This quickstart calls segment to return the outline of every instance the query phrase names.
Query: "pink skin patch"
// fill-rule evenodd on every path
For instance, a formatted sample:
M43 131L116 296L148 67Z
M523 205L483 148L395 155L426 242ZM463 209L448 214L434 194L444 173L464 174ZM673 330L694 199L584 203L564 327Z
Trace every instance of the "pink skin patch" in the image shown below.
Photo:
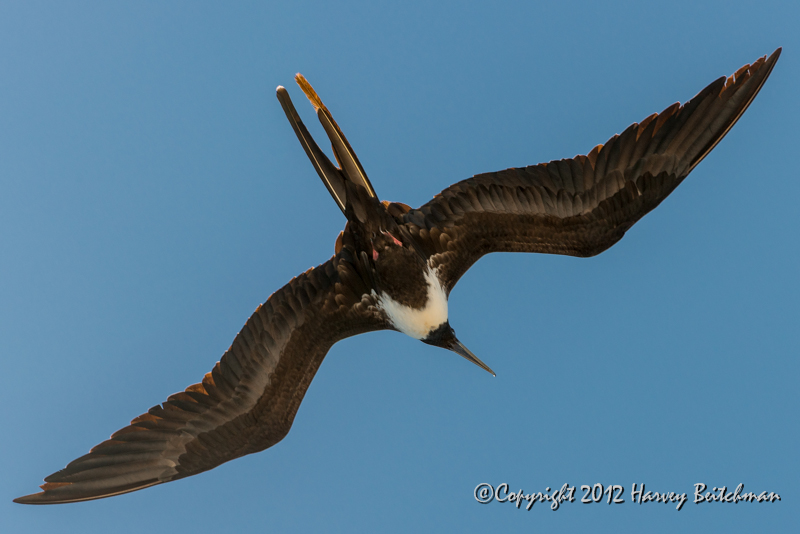
M395 244L399 246L403 246L402 242L400 241L396 238L390 233L386 231L383 231L382 233L391 237Z
M403 243L396 238L390 233L386 231L382 231L382 233L386 236L390 236L393 241L395 245L403 247ZM374 244L373 246L372 258L374 262L378 259L379 255L379 254L374 248Z

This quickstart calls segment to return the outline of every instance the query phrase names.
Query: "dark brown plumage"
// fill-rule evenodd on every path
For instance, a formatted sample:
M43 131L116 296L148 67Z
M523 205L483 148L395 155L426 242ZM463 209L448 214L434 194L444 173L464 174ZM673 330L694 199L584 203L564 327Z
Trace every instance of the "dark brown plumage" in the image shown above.
M450 290L475 261L489 252L536 252L586 257L598 254L616 243L633 224L663 201L726 134L751 103L768 77L780 54L779 49L768 58L761 58L752 65L745 65L730 77L717 79L684 105L674 104L664 110L628 127L623 133L612 137L603 145L598 145L588 154L523 168L514 168L478 175L450 186L420 208L407 212L401 219L422 246Z
M89 500L123 493L203 472L226 461L273 446L287 434L307 389L330 346L346 337L381 329L404 329L380 299L389 298L416 310L428 306L431 294L424 273L433 271L447 294L476 259L489 252L538 252L590 257L612 246L638 220L665 199L722 138L751 103L769 75L781 52L777 52L712 83L684 106L676 104L633 125L583 156L528 167L482 174L450 186L419 209L379 201L357 157L327 109L304 78L297 79L312 102L331 141L340 168L332 164L309 135L283 87L277 94L297 135L318 173L349 221L337 242L335 257L291 280L255 311L221 359L203 381L169 397L62 470L47 477L42 492L15 499L22 504L47 504ZM446 320L421 340L453 350L489 370L456 340Z
M20 498L16 502L31 504L72 502L114 495L200 473L229 460L267 448L281 440L288 432L305 393L325 355L334 343L346 337L384 328L384 320L368 310L373 303L363 282L351 243L346 241L340 253L323 264L300 275L269 297L252 315L221 359L203 381L169 397L165 403L155 406L62 470L47 477L40 493Z

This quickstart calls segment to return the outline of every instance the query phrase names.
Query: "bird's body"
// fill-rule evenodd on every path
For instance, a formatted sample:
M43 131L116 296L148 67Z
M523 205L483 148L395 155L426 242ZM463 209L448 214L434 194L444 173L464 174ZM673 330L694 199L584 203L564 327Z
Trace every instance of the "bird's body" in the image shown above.
M453 185L416 210L399 203L381 202L344 135L308 82L298 75L298 81L312 103L331 142L339 167L333 164L311 138L282 86L277 95L307 155L348 221L336 244L334 257L296 277L257 308L213 370L204 379L149 410L64 469L46 478L42 492L15 499L26 504L63 503L95 499L124 493L203 472L229 460L270 447L287 435L307 388L331 346L339 340L370 331L393 329L424 342L451 350L491 373L490 369L457 340L448 320L448 296L458 280L479 257L491 252L541 252L586 257L600 253L616 243L632 225L661 202L718 143L748 107L768 77L781 51L743 67L729 78L719 78L682 107L676 104L635 124L583 156L476 176Z
M395 329L415 339L420 340L424 339L429 333L448 321L448 304L447 295L439 280L436 272L426 267L423 273L425 294L419 300L421 307L415 307L416 302L405 304L392 298L390 294L383 292L378 296L378 308L385 314L388 321Z

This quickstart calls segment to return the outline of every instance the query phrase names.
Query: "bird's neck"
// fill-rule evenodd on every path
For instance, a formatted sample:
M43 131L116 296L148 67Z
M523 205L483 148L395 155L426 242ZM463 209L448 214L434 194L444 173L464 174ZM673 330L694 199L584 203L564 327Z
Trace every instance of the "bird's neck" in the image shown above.
M407 335L418 340L424 338L432 331L448 320L448 304L447 295L439 280L437 272L426 267L424 277L427 288L427 295L425 301L420 307L408 306L397 301L388 294L382 291L378 296L378 304L394 328Z

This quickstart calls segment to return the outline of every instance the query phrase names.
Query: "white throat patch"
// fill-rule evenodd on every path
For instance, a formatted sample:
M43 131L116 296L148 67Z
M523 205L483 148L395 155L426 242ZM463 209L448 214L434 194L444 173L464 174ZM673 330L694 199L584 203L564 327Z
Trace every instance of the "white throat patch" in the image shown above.
M427 300L424 308L420 310L409 307L399 303L383 292L378 297L378 305L387 315L393 326L403 333L413 338L420 340L426 337L431 331L447 321L448 315L448 303L445 291L441 284L435 271L426 269L424 276L427 284Z

